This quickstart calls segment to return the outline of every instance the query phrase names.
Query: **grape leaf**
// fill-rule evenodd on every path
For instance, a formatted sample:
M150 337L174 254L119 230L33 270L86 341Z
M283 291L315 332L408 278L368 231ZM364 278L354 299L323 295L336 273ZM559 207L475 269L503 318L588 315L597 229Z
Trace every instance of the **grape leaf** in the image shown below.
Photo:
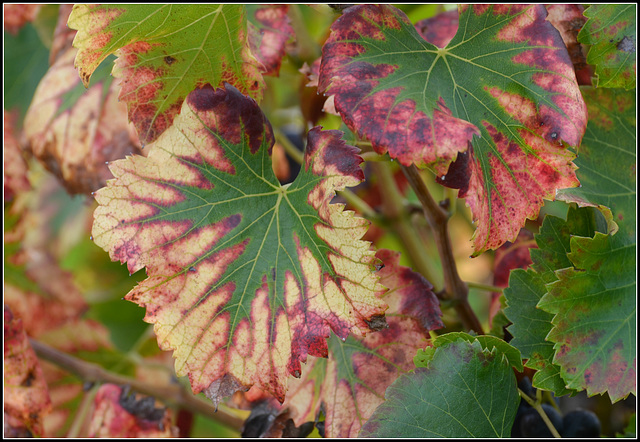
M343 341L333 335L329 341L328 360L315 358L310 360L302 377L289 383L287 398L280 408L280 413L274 423L285 418L292 418L295 425L301 426L308 421L317 421L320 413L324 415L324 427L325 437L356 437L360 428L383 400L386 388L400 375L414 368L413 357L417 350L428 345L427 332L443 326L439 305L430 283L419 274L399 264L400 253L382 249L376 252L376 257L381 260L380 283L389 288L382 298L389 306L386 316L389 327L361 338L352 336ZM252 389L244 398L262 407L268 399Z
M22 325L22 320L14 316L10 308L5 305L4 310L4 332L3 336L4 348L4 392L3 396L4 406L4 433L5 437L43 436L43 417L50 411L51 401L48 388L39 362L32 348Z
M592 84L593 68L587 64L586 53L587 52L584 46L578 42L577 38L580 31L584 25L587 19L583 16L584 8L581 4L546 4L548 15L547 20L559 31L574 66L576 73L577 84L590 86Z
M288 5L263 5L257 6L247 5L249 16L249 27L248 31L251 50L264 67L263 75L278 75L282 60L285 54L287 42L294 36L294 32L287 14L288 10Z
M134 129L126 120L126 106L117 100L117 87L103 66L93 76L88 90L84 88L73 67L73 61L77 52L76 48L71 48L62 53L43 78L37 88L32 102L25 117L24 130L31 151L46 167L60 179L70 193L90 193L105 185L112 176L105 163L123 157L127 154L142 152Z
M427 367L417 367L415 371L401 376L387 389L384 403L378 407L359 433L359 437L484 437L507 437L510 433L519 401L514 372L504 355L496 349L491 352L484 350L478 341L468 342L458 340L446 346L435 349Z
M556 198L570 202L575 202L581 206L598 207L610 224L608 233L613 233L621 229L621 234L627 236L629 241L635 243L636 211L635 203L636 199L635 185L636 167L636 102L634 93L621 90L611 90L583 88L582 92L587 104L589 116L589 122L576 164L579 168L577 174L581 184L581 188L560 190Z
M451 332L437 337L432 343L434 348L443 347L448 345L453 342L463 340L470 343L475 341L479 342L483 349L493 351L494 348L498 349L512 366L522 373L523 370L522 359L519 351L508 343L497 337L486 335L475 336L462 332ZM416 367L428 367L428 363L434 354L433 349L429 349L426 351L419 351L414 360Z
M569 267L572 265L566 254L570 251L570 235L592 236L596 230L592 210L586 209L570 209L566 220L552 216L546 216L539 233L534 237L539 248L530 250L532 264L528 270L519 269L513 270L510 275L508 288L504 291L506 306L504 313L512 323L507 329L514 338L509 343L520 350L523 358L528 359L524 366L538 370L532 380L532 384L537 388L553 391L558 397L570 392L560 374L560 368L552 362L554 353L553 343L545 340L552 327L551 322L553 315L536 307L547 291L546 284L557 280L555 270Z
M134 122L141 141L145 144L154 140L171 125L185 98L194 88L210 83L217 87L227 82L254 98L259 98L264 85L260 64L251 53L247 39L245 6L237 4L212 5L162 4L91 5L76 4L68 21L69 27L79 30L73 43L79 50L75 63L85 86L89 84L90 77L101 62L111 53L119 56L112 74L122 80L119 98L127 103L130 120Z
M590 116L589 126L581 150L578 175L583 185L580 189L563 194L563 198L596 206L607 206L618 226L617 233L608 235L601 233L571 239L569 256L572 266L557 272L558 281L547 286L548 293L539 301L538 308L555 315L552 320L553 328L546 339L554 343L555 355L554 360L561 368L561 374L571 389L586 389L590 395L607 392L614 402L625 397L631 392L635 394L636 356L636 200L635 157L636 143L635 130L636 122L634 94L620 90L598 89L584 89Z
M377 297L384 291L375 272L373 252L368 250L370 244L360 240L369 223L331 202L336 190L357 184L364 179L356 149L341 142L339 131L310 130L302 171L293 183L282 188L272 172L269 152L273 143L272 128L254 101L228 84L225 89L201 88L191 92L174 124L153 145L148 158L136 156L114 162L110 166L115 178L95 194L99 205L94 214L93 236L96 243L109 252L111 259L126 262L131 273L146 266L148 277L125 297L147 308L145 321L154 323L160 347L174 350L178 375L188 374L194 392L204 391L213 401L254 384L284 401L288 374L299 376L307 354L325 357L331 329L343 340L352 332L362 334L384 327L384 302Z
M636 88L636 22L637 8L632 4L596 4L588 7L583 13L588 19L578 36L578 42L591 45L587 57L587 62L596 66L596 77L594 83L595 87L624 88L628 90Z
M573 66L560 36L546 18L544 5L483 5L461 6L459 31L446 48L438 48L424 40L401 12L391 6L360 5L349 9L332 26L332 33L323 48L319 89L335 96L335 106L350 129L371 141L377 153L387 152L405 165L432 166L440 176L447 172L460 176L455 184L443 176L442 182L459 189L478 224L474 237L474 256L514 239L527 218L536 216L544 198L553 200L556 189L578 186L572 162L575 155L567 146L579 146L586 124L586 111L575 77Z

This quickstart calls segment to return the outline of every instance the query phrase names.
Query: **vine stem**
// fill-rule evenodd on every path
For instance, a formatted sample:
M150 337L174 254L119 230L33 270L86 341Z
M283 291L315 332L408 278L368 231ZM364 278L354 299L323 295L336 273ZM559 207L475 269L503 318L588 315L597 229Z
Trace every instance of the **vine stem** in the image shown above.
M444 292L440 295L442 300L453 300L455 309L465 328L472 330L479 334L484 334L481 324L468 302L468 286L461 279L458 273L448 229L448 215L435 201L428 190L416 166L407 166L401 165L402 169L408 181L422 205L424 215L432 230L442 264L444 280Z
M382 209L384 216L389 222L393 231L398 237L407 253L409 258L413 265L413 269L424 276L430 282L434 281L429 262L429 258L424 249L423 243L410 220L409 215L403 202L404 198L398 189L397 185L393 176L389 163L372 163L371 166L378 180L378 187L380 192L382 203Z
M85 382L108 383L123 385L130 385L132 389L146 395L154 397L171 406L180 407L195 413L200 414L238 431L242 428L244 420L220 409L216 410L212 404L185 390L179 383L164 385L151 384L136 379L111 372L96 364L87 362L67 354L34 339L30 339L30 344L39 357L50 362L79 377Z
M538 412L545 423L551 432L554 438L562 438L555 427L546 414L542 407L540 397L535 401L519 388L518 389L519 395L533 408Z

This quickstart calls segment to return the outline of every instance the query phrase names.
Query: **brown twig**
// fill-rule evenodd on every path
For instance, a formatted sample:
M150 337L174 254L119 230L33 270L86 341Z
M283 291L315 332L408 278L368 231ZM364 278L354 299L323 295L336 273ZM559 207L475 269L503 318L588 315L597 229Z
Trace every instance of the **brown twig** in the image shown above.
M454 307L466 329L472 330L479 334L484 334L482 327L477 317L471 308L468 301L468 287L461 279L458 273L448 230L448 215L435 201L428 190L419 172L415 166L401 166L404 173L422 205L424 214L432 230L442 264L445 288L441 295L442 300L454 300Z
M220 409L216 411L214 405L188 392L179 384L156 385L144 382L136 379L111 372L96 364L81 360L58 350L34 339L30 339L31 346L38 356L81 378L84 382L111 383L122 385L130 385L132 389L146 395L154 397L171 406L177 406L212 419L226 426L239 431L244 423L242 419Z

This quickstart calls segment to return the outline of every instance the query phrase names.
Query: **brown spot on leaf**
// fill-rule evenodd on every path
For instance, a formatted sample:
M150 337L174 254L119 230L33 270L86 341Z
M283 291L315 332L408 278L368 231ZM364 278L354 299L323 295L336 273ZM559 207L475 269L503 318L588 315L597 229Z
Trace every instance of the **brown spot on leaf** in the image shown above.
M168 65L172 65L176 60L174 57L170 56L165 56L164 58L164 62Z
M365 320L369 327L372 331L379 331L389 327L386 321L386 319L384 315L375 315L369 320Z

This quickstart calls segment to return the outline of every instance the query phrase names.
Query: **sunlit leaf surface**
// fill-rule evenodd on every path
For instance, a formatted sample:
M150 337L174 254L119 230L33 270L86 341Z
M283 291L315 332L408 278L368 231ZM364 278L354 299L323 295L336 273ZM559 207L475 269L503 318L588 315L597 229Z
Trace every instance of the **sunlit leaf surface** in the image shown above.
M264 84L259 64L249 49L244 5L236 4L217 5L157 4L92 5L76 4L69 20L69 27L79 30L73 43L79 50L75 63L86 86L96 68L110 53L119 56L113 71L114 76L122 79L119 98L128 104L130 120L134 122L142 143L151 142L169 127L181 108L182 102L193 89L209 83L217 87L226 82L232 84L242 92L256 98L260 98Z
M151 148L148 158L136 156L110 164L115 179L95 194L100 207L95 211L93 234L95 242L109 252L112 259L126 262L131 273L145 267L148 277L125 297L147 308L145 320L154 324L161 348L174 350L177 374L189 376L194 392L204 391L216 403L222 397L255 384L284 401L288 375L300 376L307 355L326 357L331 330L343 340L351 333L362 335L385 327L385 303L378 296L384 291L375 272L375 257L368 243L360 240L369 222L343 210L344 206L330 203L337 190L358 184L363 178L357 149L342 142L339 131L310 130L302 170L293 183L281 187L272 170L269 151L274 142L271 127L255 102L227 84L226 89L212 89L209 85L190 94L174 126L159 138Z

